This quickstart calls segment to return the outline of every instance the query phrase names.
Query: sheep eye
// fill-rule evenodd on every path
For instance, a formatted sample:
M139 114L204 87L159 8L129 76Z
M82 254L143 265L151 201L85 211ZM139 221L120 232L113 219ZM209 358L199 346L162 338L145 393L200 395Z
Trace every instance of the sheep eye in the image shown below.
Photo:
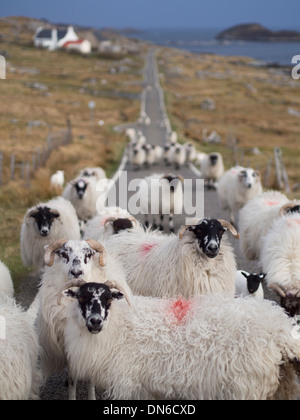
M66 252L62 252L61 255L61 257L67 260L69 259L68 254Z

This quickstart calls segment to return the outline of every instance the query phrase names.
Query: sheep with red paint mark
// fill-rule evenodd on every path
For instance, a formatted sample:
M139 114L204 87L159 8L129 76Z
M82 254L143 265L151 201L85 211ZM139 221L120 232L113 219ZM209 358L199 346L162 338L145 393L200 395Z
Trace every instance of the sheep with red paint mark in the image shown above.
M134 295L116 282L110 284L86 283L75 280L66 286L62 300L66 308L67 318L64 339L68 364L74 378L94 383L96 388L105 391L104 398L121 400L170 399L174 400L185 399L235 400L251 399L292 399L298 389L296 373L300 358L300 341L294 338L292 332L292 323L280 307L267 300L260 303L253 299L234 299L220 295L195 297L189 300L176 297L172 299L146 297Z
M108 251L114 254L123 267L126 275L127 281L134 293L142 295L160 297L181 295L185 298L195 295L204 294L229 293L233 298L235 289L234 281L237 268L233 250L227 239L223 235L227 231L239 238L238 232L230 223L221 219L203 219L192 225L182 226L178 235L172 234L168 235L157 231L123 231L109 237L104 244Z

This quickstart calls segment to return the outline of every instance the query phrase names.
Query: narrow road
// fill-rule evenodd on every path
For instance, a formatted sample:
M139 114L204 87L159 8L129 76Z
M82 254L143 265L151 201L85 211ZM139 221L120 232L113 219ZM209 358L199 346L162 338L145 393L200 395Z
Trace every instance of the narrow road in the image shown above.
M142 131L146 138L148 143L153 144L164 145L167 134L170 130L170 124L166 114L163 96L159 83L159 79L155 55L155 51L151 50L146 57L144 73L144 83L145 87L141 96L142 102L141 109L151 120L150 124L146 125L140 122L133 123L131 126ZM41 395L41 399L54 400L68 399L68 390L64 385L66 378L66 373L54 375L43 388ZM132 180L137 178L141 179L153 173L176 173L175 169L164 165L157 165L151 168L134 171L128 163L117 183L118 187L124 186L124 182L128 183ZM205 191L204 198L204 217L221 218L229 220L229 214L221 210L216 191ZM253 264L251 264L243 258L239 250L239 245L236 239L230 237L230 240L235 250L237 259L238 268L244 269L250 271L255 271L259 269ZM177 172L186 179L191 179L195 182L198 177L196 173L189 167L184 166ZM32 284L28 283L22 288L18 300L22 303L24 296L26 290L28 300L28 288L36 293L36 279L32 278ZM85 384L79 384L77 396L78 399L86 399L87 396ZM175 232L184 223L186 215L175 216L174 222L175 224ZM126 187L120 192L121 202L124 200L124 196L127 192ZM128 200L133 192L128 192ZM33 300L35 294L31 297ZM122 177L126 177L125 181Z

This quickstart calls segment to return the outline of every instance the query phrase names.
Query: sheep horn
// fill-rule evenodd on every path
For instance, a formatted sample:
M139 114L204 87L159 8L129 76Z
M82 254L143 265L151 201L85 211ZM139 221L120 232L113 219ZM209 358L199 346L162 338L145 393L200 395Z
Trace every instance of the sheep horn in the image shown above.
M58 295L57 302L59 306L61 304L61 300L63 291L68 289L72 287L79 287L86 283L83 279L73 279L69 281L63 286Z
M108 286L110 289L113 288L119 290L124 296L129 306L131 306L129 296L125 289L115 281L109 280L104 283L104 284Z
M44 261L47 266L52 266L54 262L54 258L55 256L54 252L58 249L62 247L68 240L66 239L61 239L56 241L47 247L47 248L44 255Z
M98 252L99 252L99 263L100 267L104 267L105 266L107 261L106 262L107 255L106 250L102 244L97 241L93 239L87 239L86 241L90 246L92 249Z
M222 219L218 219L218 220L221 224L224 227L229 230L232 234L234 236L238 239L240 238L240 236L238 232L236 230L232 225L231 223L227 221Z
M294 207L299 205L300 203L300 202L289 202L285 204L280 208L279 212L279 216L283 216L285 212L286 211L293 208Z

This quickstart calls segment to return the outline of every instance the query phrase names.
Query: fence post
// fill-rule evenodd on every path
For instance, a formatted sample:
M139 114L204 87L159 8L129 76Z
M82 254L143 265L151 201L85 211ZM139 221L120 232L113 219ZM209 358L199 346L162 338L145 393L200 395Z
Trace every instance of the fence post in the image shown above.
M3 164L3 153L4 152L0 151L0 187L2 184L2 180Z
M15 156L13 153L11 156L10 169L11 177L10 175L11 180L14 180L15 178Z

